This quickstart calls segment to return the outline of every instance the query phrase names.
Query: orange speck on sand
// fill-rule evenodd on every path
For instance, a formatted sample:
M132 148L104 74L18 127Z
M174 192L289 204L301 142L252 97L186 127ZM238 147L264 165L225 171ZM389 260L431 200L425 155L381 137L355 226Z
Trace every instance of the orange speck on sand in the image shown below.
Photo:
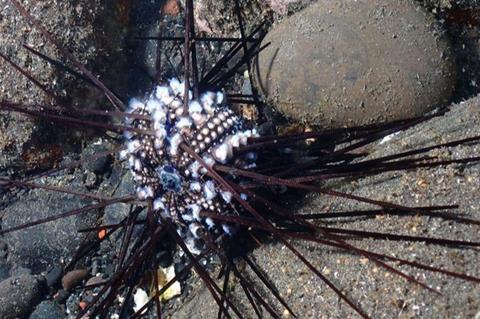
M101 240L103 240L104 239L106 235L106 230L104 229L100 229L102 230L99 230L98 234L98 238Z

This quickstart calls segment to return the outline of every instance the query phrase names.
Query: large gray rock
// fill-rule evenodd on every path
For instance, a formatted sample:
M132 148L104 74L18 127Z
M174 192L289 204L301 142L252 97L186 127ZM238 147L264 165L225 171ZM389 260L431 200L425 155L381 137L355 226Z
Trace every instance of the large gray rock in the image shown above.
M50 222L5 234L4 239L8 244L8 264L30 268L35 273L45 271L55 265L60 265L72 257L83 238L83 234L78 233L79 229L93 226L97 218L96 211L92 210L79 215L63 218ZM41 219L53 216L86 206L92 202L70 195L49 192L37 189L21 195L20 199L6 209L6 213L2 222L2 230L6 229Z
M367 1L326 0L314 4L279 23L267 34L263 44L271 44L259 54L256 66L256 79L266 98L287 117L294 120L324 127L341 127L396 120L417 116L448 101L455 84L456 70L448 43L433 18L413 1L400 0L390 1L381 0Z
M34 312L30 315L29 319L57 319L66 318L65 312L64 312L56 302L52 301L43 301L35 308Z
M112 13L115 9L115 1L81 0L79 1L39 1L23 4L31 15L45 28L84 65L95 73L101 75L101 80L117 91L124 78L124 60L124 55L119 53L122 46L123 29L118 17ZM47 56L71 66L65 57L22 17L9 1L2 1L0 7L0 52L29 73L52 92L61 97L67 104L89 109L103 102L102 92L81 80L55 67L26 50L22 45L27 44ZM15 174L22 170L42 169L50 167L54 164L52 148L67 152L61 145L75 133L71 126L40 124L28 117L11 112L0 112L0 169ZM3 101L31 105L55 103L38 87L8 63L0 58L0 95ZM41 156L48 159L43 165L34 165L25 158L37 157Z
M0 282L0 318L5 319L25 318L32 310L39 301L42 295L42 283L37 280L33 275L22 275L21 276L11 277Z
M391 265L425 282L431 287L439 290L442 295L432 293L388 272L374 263L352 253L315 243L292 241L293 245L324 275L344 292L372 318L474 318L480 307L480 285L405 266ZM360 196L410 206L458 204L460 209L451 211L476 220L480 220L480 202L478 194L478 184L480 180L480 162L468 164L457 164L441 167L386 173L370 177L337 181L326 187ZM267 243L254 251L251 256L296 313L298 318L360 318L357 314L317 277L293 254L281 242ZM480 135L480 95L465 102L452 106L450 112L401 132L388 141L369 145L371 159L468 137ZM360 218L327 221L326 226L420 236L440 237L478 242L480 238L478 226L445 221L441 219L416 216L394 217ZM415 242L371 240L354 240L350 243L357 247L472 275L479 277L480 249L458 249ZM187 300L180 302L170 311L175 318L212 318L217 315L218 307L212 307L213 298L198 276L191 285L192 291ZM349 200L320 194L308 194L297 212L306 214L370 209L375 207ZM480 155L480 144L469 144L430 154L443 156L444 159L471 157ZM238 282L229 288L233 295L232 299L246 317L256 317ZM268 293L263 293L270 304L282 313L284 308ZM252 286L263 292L262 284L257 278ZM241 271L248 278L256 278L253 272Z

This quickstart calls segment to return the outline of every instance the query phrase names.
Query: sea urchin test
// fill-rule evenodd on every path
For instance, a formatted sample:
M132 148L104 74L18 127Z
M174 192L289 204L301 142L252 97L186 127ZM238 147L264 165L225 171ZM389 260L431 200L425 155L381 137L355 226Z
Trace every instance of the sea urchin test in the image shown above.
M202 250L201 234L203 230L218 235L223 233L234 235L235 227L224 223L217 225L211 218L201 218L200 211L208 211L223 215L236 214L243 209L231 202L232 194L221 189L215 181L206 175L207 169L179 146L183 143L192 149L207 165L235 163L236 167L245 168L255 166L255 153L248 153L234 158L234 150L248 143L248 138L258 136L255 129L246 129L243 121L226 105L223 92L204 92L198 100L193 100L191 92L188 93L188 109L184 104L184 83L172 78L167 86L159 86L144 100L132 99L129 104L129 113L142 116L127 119L127 124L144 131L149 131L154 134L145 134L128 131L124 132L127 148L123 155L128 156L129 166L137 186L136 193L139 199L152 201L154 210L164 218L170 218L177 226L177 230L186 240L192 250L198 252Z

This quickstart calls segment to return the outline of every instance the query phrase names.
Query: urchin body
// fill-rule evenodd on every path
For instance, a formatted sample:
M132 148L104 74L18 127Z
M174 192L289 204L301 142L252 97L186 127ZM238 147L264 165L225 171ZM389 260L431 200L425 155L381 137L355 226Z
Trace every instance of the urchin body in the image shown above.
M207 169L180 147L182 143L191 148L209 166L232 163L243 168L255 165L255 154L249 153L234 157L234 150L249 143L247 138L258 135L255 129L246 129L243 121L226 105L223 92L204 92L198 100L193 100L190 91L188 107L184 106L184 84L173 78L166 86L158 86L145 100L132 99L129 104L129 112L135 115L147 116L147 119L141 118L129 119L127 124L139 129L152 131L151 135L125 131L129 167L137 185L136 193L139 199L152 201L154 211L164 218L171 219L177 226L178 231L195 252L201 251L201 232L207 230L210 234L218 235L223 233L233 235L236 227L225 224L217 225L212 219L201 217L200 211L212 212L223 215L238 214L241 208L232 201L232 194L220 188L215 181L206 175Z

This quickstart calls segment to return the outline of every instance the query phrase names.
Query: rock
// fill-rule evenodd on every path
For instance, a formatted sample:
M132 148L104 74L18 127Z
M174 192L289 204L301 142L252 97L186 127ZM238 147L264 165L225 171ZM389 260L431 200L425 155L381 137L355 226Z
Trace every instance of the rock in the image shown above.
M97 0L81 0L73 2L67 1L55 2L39 2L24 4L29 13L36 19L64 45L70 50L81 63L97 73L101 73L103 79L109 87L116 89L125 81L120 79L126 72L120 71L125 65L121 55L115 53L121 45L123 29L116 15L110 14L118 9L116 3ZM27 51L22 45L26 44L54 59L65 61L54 46L49 44L41 33L33 30L26 19L21 16L14 6L2 1L0 8L0 45L3 54L28 72L51 91L61 97L63 102L83 107L93 107L105 98L101 91L55 67ZM72 137L73 130L71 126L40 124L30 118L19 114L1 112L0 117L0 168L16 176L20 170L47 168L43 165L31 167L25 158L31 155L30 149L41 150L55 148ZM27 104L27 105L57 103L8 63L0 59L0 77L2 81L0 92L3 101ZM50 156L49 152L41 152L41 156ZM55 161L49 160L45 166L52 165ZM111 52L107 56L100 52Z
M135 184L132 176L130 172L125 170L124 166L118 166L118 165L114 167L113 173L110 179L114 180L110 183L115 186L118 182L118 186L115 191L114 195L115 197L126 196L134 192L135 188ZM105 225L110 225L117 224L127 217L130 211L130 205L123 203L116 203L106 207L103 218ZM114 237L119 237L118 232L114 233Z
M10 270L10 276L15 277L23 275L30 275L32 274L32 270L28 268L17 265L14 265Z
M83 238L83 234L78 233L79 228L92 227L96 219L96 211L89 211L79 215L62 218L25 229L6 233L4 239L9 247L8 264L30 268L35 274L46 270L55 265L59 265L72 257ZM45 218L83 207L92 202L72 195L57 193L37 189L21 195L21 198L9 207L2 223L3 230L30 222Z
M9 277L10 270L8 265L5 259L1 258L0 261L0 281L1 281Z
M386 276L387 272L375 267L373 262L362 264L362 256L312 243L297 240L293 243L311 263L343 290L371 317L381 316L387 318L397 318L400 308L405 318L437 318L440 313L442 318L474 318L480 307L480 285L418 269L412 270L418 278L427 277L429 285L441 291L442 296L419 289L411 283L396 276ZM365 178L356 178L333 182L326 187L360 196L380 200L388 200L405 206L459 204L460 208L451 212L477 220L480 218L480 204L477 185L480 178L480 162L433 168L393 172ZM290 305L298 318L355 318L360 317L349 307L280 242L273 241L254 250L250 256ZM389 142L373 144L371 159L463 138L480 135L480 96L450 107L452 109L444 115L417 125L396 135ZM451 247L394 241L364 240L353 240L352 245L369 251L385 253L409 260L420 260L425 263L478 276L480 253L478 249L455 249ZM200 278L195 278L189 285L192 289L187 298L170 310L175 319L195 318L200 312L203 318L216 317L218 310L212 306L213 299ZM440 219L426 217L419 227L415 235L477 241L480 237L477 226L454 223ZM418 225L418 216L375 218L330 221L328 225L371 231L395 233L406 233L409 224ZM370 209L372 206L321 194L308 194L300 207L291 212L302 214ZM237 304L248 305L241 309L245 317L256 317L239 284L229 286L231 299ZM456 157L472 157L480 154L480 143L450 148L449 153ZM391 302L385 302L386 291L390 301L414 298L416 307L399 308ZM251 286L260 290L265 286L253 275ZM421 176L427 179L426 190L415 183ZM277 302L278 309L284 309Z
M101 175L106 173L111 167L113 160L113 155L111 154L106 156L105 156L92 160L85 164L85 167L97 175ZM91 158L97 154L104 153L112 149L114 147L109 143L100 138L98 138L88 145L82 152L82 156L89 157Z
M235 0L197 0L194 5L194 17L197 31L206 33L210 35L221 36L231 36L233 35L240 36L237 17L234 10L235 4ZM246 30L251 30L257 26L259 21L263 21L268 20L270 5L264 1L244 1L241 5L243 20Z
M95 276L91 277L86 281L85 286L98 286L106 283L108 281L99 276Z
M276 25L267 35L262 44L271 44L259 54L256 63L256 82L267 99L289 119L327 128L361 125L374 122L385 122L418 116L448 101L454 89L456 73L450 47L432 16L419 7L412 1L401 0L391 1L337 1L329 0L315 3Z
M279 14L286 14L288 10L288 5L290 4L299 2L299 0L264 0L271 8L273 11Z
M89 272L85 269L78 269L70 271L63 276L62 281L62 287L66 290L70 290L73 288L80 282L85 278L88 273Z
M177 16L180 12L180 5L178 0L167 0L163 7L163 11L166 15Z
M460 8L464 8L479 9L480 7L480 3L476 0L418 0L416 1L421 1L427 6L437 8L441 10L445 9L449 9L453 7Z
M456 58L458 72L459 76L455 94L455 101L465 100L480 93L480 2L477 2L477 8L460 8L456 6L442 11L438 14L441 19L444 19L450 38L452 39L453 51Z
M66 318L66 316L64 312L61 308L56 302L47 300L42 302L35 308L34 312L30 315L29 319L59 319Z
M48 287L52 287L58 283L62 274L63 271L61 267L57 265L57 266L52 267L46 274L45 277L46 283Z
M69 298L70 294L68 291L61 289L54 295L54 299L58 304L63 303Z
M20 276L11 277L0 282L0 318L5 319L9 319L22 318L26 317L40 300L42 295L42 283L37 280L33 275L22 275Z
M0 257L1 259L6 258L6 257L8 253L8 247L6 243L2 240L0 240Z

